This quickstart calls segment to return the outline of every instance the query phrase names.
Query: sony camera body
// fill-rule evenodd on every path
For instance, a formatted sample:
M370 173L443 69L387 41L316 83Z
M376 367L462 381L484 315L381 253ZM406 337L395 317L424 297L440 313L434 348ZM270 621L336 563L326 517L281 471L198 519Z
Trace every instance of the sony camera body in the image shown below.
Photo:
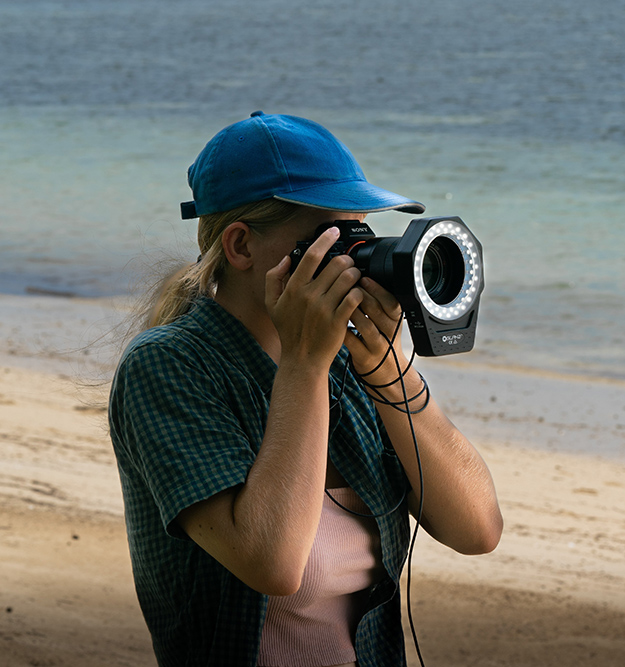
M312 240L298 241L291 255L291 272L295 270L302 256L318 236L330 227L335 226L340 229L340 237L323 259L316 274L336 255L349 254L364 277L368 276L383 286L397 298L403 308L416 353L421 356L438 356L470 351L474 345L480 296L484 287L482 245L458 216L413 219L401 237L377 237L367 223L356 220L340 220L326 223L318 227Z

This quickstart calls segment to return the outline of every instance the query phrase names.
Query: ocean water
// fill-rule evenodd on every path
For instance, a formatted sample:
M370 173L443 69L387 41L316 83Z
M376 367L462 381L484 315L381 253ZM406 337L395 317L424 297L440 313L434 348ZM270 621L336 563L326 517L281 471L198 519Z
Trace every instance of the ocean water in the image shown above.
M482 300L477 346L467 359L625 380L625 57L622 45L625 5L621 0L604 0L600 6L576 0L528 1L517 7L501 0L419 2L321 1L301 6L286 0L248 1L32 0L0 4L0 293L30 294L44 290L85 297L127 293L146 267L167 253L191 260L196 256L194 222L179 220L179 202L190 198L185 171L208 139L226 124L246 117L255 109L308 116L327 126L351 148L372 182L425 202L428 215L460 215L485 246L486 288ZM401 235L411 217L394 212L370 216L370 224L379 235Z

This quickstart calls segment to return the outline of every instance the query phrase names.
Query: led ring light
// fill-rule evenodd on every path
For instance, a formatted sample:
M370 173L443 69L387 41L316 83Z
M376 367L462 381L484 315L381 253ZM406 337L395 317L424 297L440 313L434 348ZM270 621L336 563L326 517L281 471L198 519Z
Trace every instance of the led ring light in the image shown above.
M414 261L414 277L416 290L420 300L425 309L434 317L443 321L455 320L462 316L472 307L480 292L479 288L482 278L482 269L479 256L472 236L466 229L451 221L441 221L432 226L422 238L417 248ZM455 290L456 296L447 303L439 303L432 298L432 288L428 290L424 276L424 263L430 254L440 255L434 244L441 238L450 240L461 255L464 263L464 268L461 285Z

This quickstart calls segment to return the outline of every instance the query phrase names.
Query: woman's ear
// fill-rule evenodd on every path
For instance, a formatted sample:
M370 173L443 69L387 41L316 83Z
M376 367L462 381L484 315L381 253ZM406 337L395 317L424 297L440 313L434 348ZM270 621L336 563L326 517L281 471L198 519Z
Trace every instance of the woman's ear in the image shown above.
M232 267L243 272L252 266L252 256L248 245L251 239L251 231L248 225L240 221L236 221L228 226L224 231L222 237L222 245L227 260Z

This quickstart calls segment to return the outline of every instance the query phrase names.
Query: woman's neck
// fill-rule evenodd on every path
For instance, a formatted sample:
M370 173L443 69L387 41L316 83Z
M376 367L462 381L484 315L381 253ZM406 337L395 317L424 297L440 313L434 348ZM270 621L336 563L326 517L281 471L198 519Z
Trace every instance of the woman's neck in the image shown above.
M214 299L218 304L235 317L246 327L269 356L273 359L276 364L280 363L281 347L279 335L267 311L263 300L262 304L255 292L247 286L234 286L231 281L218 284Z

